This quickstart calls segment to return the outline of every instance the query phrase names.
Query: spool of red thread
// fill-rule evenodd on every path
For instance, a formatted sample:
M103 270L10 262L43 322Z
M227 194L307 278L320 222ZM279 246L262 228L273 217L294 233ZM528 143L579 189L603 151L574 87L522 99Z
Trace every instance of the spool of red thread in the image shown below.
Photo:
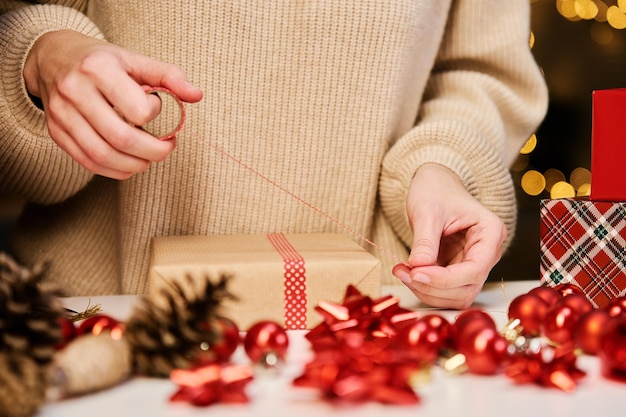
M157 115L157 118L141 127L145 131L160 140L170 140L176 137L185 123L186 113L184 104L180 98L168 89L163 87L146 87L146 93L158 96L162 103L162 111L170 111L170 108L177 107L179 112L179 116L175 125L162 127L161 124L162 122Z

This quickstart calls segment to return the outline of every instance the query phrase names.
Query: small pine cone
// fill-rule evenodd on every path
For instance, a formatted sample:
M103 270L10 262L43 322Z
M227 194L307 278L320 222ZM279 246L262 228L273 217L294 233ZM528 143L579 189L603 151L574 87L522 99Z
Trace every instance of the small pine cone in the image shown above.
M137 307L126 324L125 334L132 347L135 361L135 371L139 374L158 377L167 377L173 369L186 369L193 365L203 347L210 346L216 339L215 331L208 323L217 318L220 302L225 298L233 298L226 290L227 278L223 276L216 282L205 278L202 289L192 296L178 284L172 284L172 291L162 293L164 302L157 302L153 299L145 298L142 304ZM186 289L193 288L192 278L188 276Z
M30 270L17 264L14 260L4 253L0 253L0 352L23 354L30 356L40 365L44 365L50 362L62 337L59 320L65 313L60 298L60 291L48 283L42 282L48 264L41 264Z
M0 352L0 417L27 417L35 415L40 407L44 403L46 384L42 369L31 357L21 354L9 354L5 352Z

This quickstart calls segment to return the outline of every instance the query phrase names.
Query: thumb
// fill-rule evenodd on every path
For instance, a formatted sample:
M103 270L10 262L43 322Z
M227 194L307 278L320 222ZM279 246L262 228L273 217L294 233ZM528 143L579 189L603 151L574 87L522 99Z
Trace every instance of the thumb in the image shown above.
M422 221L414 224L413 227L413 233L412 246L408 260L408 264L414 267L435 265L438 256L441 232L434 224L433 222L426 222Z

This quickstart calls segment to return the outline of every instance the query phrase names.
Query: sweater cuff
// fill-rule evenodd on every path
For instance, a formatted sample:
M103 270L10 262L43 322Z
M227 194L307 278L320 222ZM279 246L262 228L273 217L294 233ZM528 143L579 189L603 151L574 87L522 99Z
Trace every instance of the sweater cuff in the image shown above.
M1 92L0 96L6 99L5 103L0 103L0 107L7 106L2 111L8 111L12 116L13 120L26 130L40 136L47 135L46 123L43 111L34 104L26 89L23 77L24 64L31 49L38 38L48 32L65 29L74 30L99 39L104 39L103 35L95 25L83 14L72 8L54 5L39 5L26 7L4 14L0 18L0 86Z

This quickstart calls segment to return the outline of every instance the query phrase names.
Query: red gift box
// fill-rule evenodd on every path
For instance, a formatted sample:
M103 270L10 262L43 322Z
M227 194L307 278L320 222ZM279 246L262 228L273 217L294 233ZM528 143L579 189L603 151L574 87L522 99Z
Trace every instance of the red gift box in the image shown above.
M626 88L593 91L592 97L592 117L591 162L592 182L590 200L595 201L626 201L626 182L624 178L626 171L624 167L624 156L626 152L626 118L624 114L626 110Z
M571 283L579 286L596 307L604 307L611 300L617 297L626 295L626 202L601 202L573 199L541 200L540 213L540 279L542 285L555 286L561 283Z

